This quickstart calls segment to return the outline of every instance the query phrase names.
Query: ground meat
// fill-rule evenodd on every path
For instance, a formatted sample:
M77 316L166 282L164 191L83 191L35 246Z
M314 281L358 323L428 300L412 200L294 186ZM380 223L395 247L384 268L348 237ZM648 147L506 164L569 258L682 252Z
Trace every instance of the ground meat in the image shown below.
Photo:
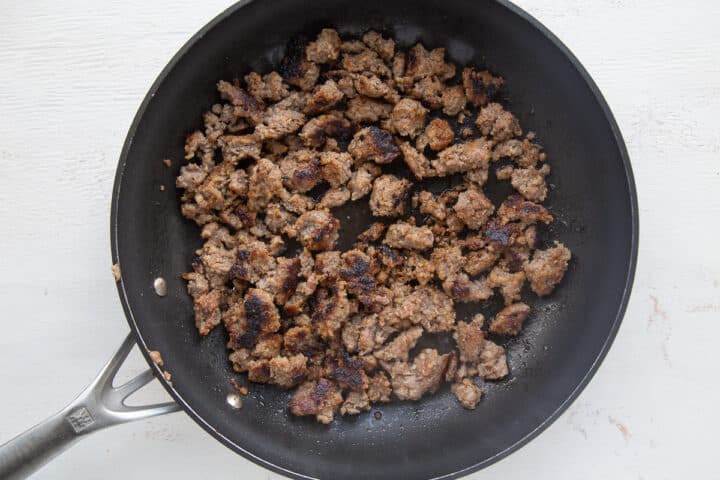
M338 87L337 83L332 80L327 80L324 84L315 88L311 96L308 100L305 109L305 113L309 115L314 115L331 109L344 98L344 94Z
M378 360L389 361L399 360L407 363L410 350L414 347L419 339L422 335L423 331L423 327L414 327L402 332L393 340L388 344L379 350L375 352L375 356Z
M383 402L390 402L390 394L392 393L391 384L386 374L382 372L379 372L369 378L369 382L368 395L370 402L374 403Z
M445 85L435 77L425 77L415 83L410 93L411 96L419 100L421 100L432 109L438 109L442 107L442 94L445 88Z
M520 299L520 292L525 281L526 277L524 272L511 273L499 267L495 267L488 276L488 286L491 288L498 288L500 289L506 305L510 305L514 302Z
M547 193L547 186L544 178L549 174L550 170L549 166L545 163L539 170L534 167L514 169L511 175L511 184L522 196L531 201L541 202L545 200Z
M288 45L286 49L285 55L280 64L279 72L290 85L295 86L304 91L308 91L312 89L320 75L320 70L316 63L307 60L305 54L305 46L299 40L299 38L294 38Z
M423 154L414 148L407 142L399 143L401 152L406 163L416 178L416 179L421 180L427 176L431 176L432 172L430 168L430 162Z
M433 119L428 125L425 130L425 134L428 140L428 145L432 150L439 151L449 146L453 141L455 136L448 122L442 119Z
M502 86L505 81L500 77L494 77L489 71L477 71L471 68L465 68L462 73L463 86L467 100L475 106L480 107L486 105Z
M373 161L378 164L385 164L390 163L400 155L400 150L397 146L393 136L388 132L375 126L371 126L358 131L348 147L348 151L358 163L369 161Z
M513 114L507 111L498 103L491 103L481 109L475 122L480 132L486 136L490 136L495 140L499 142L510 139L515 136L520 136L522 132L518 121Z
M428 52L423 45L419 43L409 50L406 63L405 76L415 79L421 79L427 77L435 76L442 80L447 80L455 76L456 71L455 66L444 61L445 49L441 48L436 48Z
M555 246L546 250L536 250L531 260L525 267L525 273L530 282L531 289L539 296L545 296L550 294L561 281L567 269L571 254L569 249L559 242L555 242Z
M362 96L358 96L349 100L345 114L349 119L356 123L373 122L377 122L378 120L388 118L393 110L393 105L376 99Z
M443 107L442 109L443 113L449 116L455 116L465 109L467 100L463 86L453 86L443 90L441 100Z
M342 113L334 112L321 115L311 119L303 126L299 136L307 148L317 148L322 146L328 138L337 138L344 139L352 136L352 127L350 121L343 117Z
M301 128L305 122L305 115L294 110L282 109L275 109L267 112L262 118L261 123L256 126L254 134L259 140L264 141L270 139L277 139L289 134L295 132Z
M545 207L530 201L523 200L523 198L517 195L511 195L502 203L497 212L498 216L504 223L513 222L519 222L525 225L533 224L539 222L549 224L554 220Z
M472 410L476 407L480 400L482 395L482 390L469 379L464 379L459 383L453 384L451 388L452 393L453 393L464 408Z
M390 71L383 61L374 50L366 49L354 54L347 54L343 55L342 63L342 67L349 72L354 73L371 73L383 77L390 77Z
M369 228L358 236L358 241L365 242L377 242L381 238L385 231L387 225L377 222L372 224Z
M288 86L284 83L281 75L274 71L266 75L261 76L254 71L245 76L245 80L248 91L253 97L260 101L265 100L276 102L281 100L289 94Z
M491 152L491 146L485 139L477 139L469 142L458 143L439 152L437 159L432 161L432 166L439 176L468 171L479 168L487 169L489 163Z
M354 79L353 84L354 90L361 95L373 98L384 98L394 104L399 98L398 93L391 87L378 77L375 75L359 75Z
M530 307L523 303L516 303L506 307L499 312L491 323L489 329L492 333L502 335L516 336L520 333L523 324L530 314Z
M366 392L351 391L348 394L340 409L341 415L356 415L362 412L370 409L370 403L368 395Z
M482 314L477 314L470 323L462 322L458 322L454 337L457 343L460 354L459 357L460 361L470 363L476 363L480 360L480 356L485 337L482 328L484 322L484 318Z
M459 273L448 278L442 283L443 289L454 301L466 303L469 302L477 302L486 300L492 296L493 292L485 279L471 280L465 273Z
M361 166L353 172L350 180L348 183L348 187L351 192L351 200L355 201L367 195L371 191L374 178L378 176L380 172L379 168L378 168L373 165L366 164Z
M369 203L373 216L386 216L391 217L400 216L405 214L407 201L412 185L410 181L389 174L378 177L374 182L372 192Z
M320 160L316 152L311 150L299 150L290 153L280 161L280 169L282 176L284 186L291 191L304 193L314 188L322 179L320 173Z
M490 248L485 248L478 251L471 251L465 255L465 261L463 268L470 276L475 276L490 269L493 266L500 256L501 252Z
M282 182L282 173L278 166L266 159L259 159L256 164L250 167L249 172L250 173L248 185L248 207L252 211L258 211L269 204L273 198L281 194L284 189Z
M264 242L255 240L240 246L237 250L234 262L228 272L229 277L253 283L257 283L271 270L275 268L276 262L275 258L271 256L266 244Z
M386 39L382 37L382 35L374 31L370 31L363 35L362 40L367 46L374 51L386 62L391 61L394 55L395 49L395 42L391 39Z
M396 303L388 307L380 313L379 318L381 325L399 326L404 325L422 325L427 332L435 333L450 330L455 322L455 315L452 300L437 288L427 286L417 288L410 294L401 298L396 298Z
M298 416L314 415L317 421L321 423L327 424L332 422L337 411L343 402L343 398L338 387L334 383L322 377L320 380L307 382L301 385L296 391L289 403L291 413Z
M336 188L345 184L349 181L352 175L351 169L353 161L352 157L347 153L323 152L320 156L320 170L323 179L329 183L332 187Z
M390 375L393 392L400 400L418 400L427 393L434 393L440 385L447 370L450 360L451 354L439 355L435 349L424 349L417 355L412 363L396 362L388 366L387 370Z
M342 39L334 29L324 29L306 45L299 36L290 41L276 71L246 73L242 86L237 80L217 82L220 101L203 114L201 124L184 140L185 160L176 179L182 215L198 224L202 245L184 278L193 303L195 326L202 337L222 323L228 338L229 359L234 371L247 374L249 381L296 389L289 404L293 415L312 415L321 423L330 423L336 413L354 416L370 409L370 404L398 399L417 400L447 382L463 408L475 409L483 393L472 379L497 380L509 375L504 347L488 340L485 331L502 339L520 334L533 304L522 295L526 278L530 284L527 295L547 296L563 278L571 253L561 244L538 252L538 223L551 224L554 216L541 204L547 195L548 160L533 132L523 135L518 119L493 99L504 79L466 66L457 80L455 65L445 60L445 50L417 44L407 51L397 48L394 40L370 30L359 39ZM361 234L340 240L340 221L329 210L368 197L354 208L368 208L374 216L393 218L393 224L354 225L352 210L339 210L350 224L347 235ZM477 308L491 308L495 288L506 303L483 331L483 314L458 323L455 309L465 302L478 303ZM517 192L496 206L484 193L491 162L497 179L508 181ZM445 355L419 345L438 336L452 343Z
M481 378L488 380L496 380L507 376L509 372L504 348L488 340L485 340L480 355L480 361L478 365L478 373Z
M433 234L430 228L426 227L418 227L405 223L397 223L389 226L383 243L393 248L400 248L418 250L424 250L432 248L434 240Z
M306 365L308 360L304 355L299 354L291 357L279 356L272 358L269 362L270 378L269 383L275 384L285 388L291 388L301 383L306 379L308 372Z
M339 237L339 232L340 222L329 212L325 210L312 210L301 215L297 220L295 224L295 228L298 234L298 240L307 248L312 251L318 251L331 250Z
M234 107L233 112L235 116L248 119L254 123L258 123L261 117L262 105L252 96L238 86L222 80L216 85L222 99L229 101Z
M339 57L341 41L340 37L336 31L332 29L322 29L316 40L308 44L305 51L306 57L308 61L320 64L329 63L335 61Z
M442 221L447 217L448 211L446 204L441 197L435 197L431 192L425 191L420 191L413 199L413 205L417 207L420 213L431 215L435 220Z
M492 214L494 210L494 206L490 200L480 191L475 189L471 189L461 192L453 209L458 216L470 229L477 230L482 227Z
M393 109L391 117L394 129L399 135L406 136L414 138L423 131L425 124L425 120L428 110L423 107L421 103L410 99L402 99L397 103Z

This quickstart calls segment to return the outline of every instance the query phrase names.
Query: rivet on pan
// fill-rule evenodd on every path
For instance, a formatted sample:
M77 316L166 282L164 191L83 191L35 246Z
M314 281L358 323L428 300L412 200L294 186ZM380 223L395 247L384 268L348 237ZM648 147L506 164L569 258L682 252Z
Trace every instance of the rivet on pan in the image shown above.
M230 393L226 396L226 400L229 405L234 409L240 409L242 406L242 400L240 396L238 394L234 393Z
M159 296L163 297L167 295L167 285L165 279L161 277L157 277L154 281L153 285L155 290L155 293Z

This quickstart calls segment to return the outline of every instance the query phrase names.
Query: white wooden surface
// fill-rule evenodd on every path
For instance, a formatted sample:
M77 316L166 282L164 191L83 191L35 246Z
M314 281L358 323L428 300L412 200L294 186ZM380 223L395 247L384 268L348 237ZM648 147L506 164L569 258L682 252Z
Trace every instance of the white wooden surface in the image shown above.
M615 344L594 380L566 414L535 441L507 459L475 475L472 479L632 479L717 478L717 429L720 424L720 392L716 356L720 325L720 251L717 247L720 215L720 124L720 37L717 33L720 4L712 1L634 0L525 0L518 2L554 31L583 62L605 95L623 131L632 158L640 200L641 224L640 260L632 300ZM0 22L0 298L3 332L0 336L0 442L57 410L84 386L119 343L127 331L110 272L108 227L109 199L117 157L132 116L155 76L186 39L231 2L227 0L98 1L2 0ZM142 423L121 426L87 439L43 470L40 479L214 478L279 479L222 447L184 415L176 414ZM128 370L139 371L145 365L136 357ZM147 397L161 398L165 393L158 390Z

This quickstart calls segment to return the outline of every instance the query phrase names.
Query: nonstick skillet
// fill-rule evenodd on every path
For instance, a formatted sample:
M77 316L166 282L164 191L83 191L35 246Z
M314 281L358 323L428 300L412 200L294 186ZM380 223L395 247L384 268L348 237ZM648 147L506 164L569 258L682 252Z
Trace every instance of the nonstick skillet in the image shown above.
M270 0L238 3L208 24L179 51L152 86L131 125L117 169L111 215L112 258L122 266L119 293L132 333L100 376L75 402L54 417L0 447L0 478L23 478L82 436L105 426L181 409L224 445L259 464L294 478L372 479L455 478L475 471L503 458L539 434L566 409L590 380L609 348L623 316L633 280L638 244L637 200L628 156L617 126L598 89L576 58L545 28L518 7L504 1L476 0L367 0ZM286 407L289 393L272 386L253 385L240 410L227 402L233 375L225 352L226 334L218 328L202 340L195 330L191 303L180 275L189 270L194 251L200 244L197 226L181 217L174 182L182 158L184 137L198 125L201 113L216 100L216 80L240 78L250 70L267 71L277 67L289 39L298 35L312 36L324 26L336 27L344 36L378 28L406 47L420 40L428 47L443 46L456 64L487 67L506 78L500 99L544 145L553 168L547 205L557 219L548 235L565 243L575 255L564 281L551 297L532 300L533 316L520 338L507 344L511 378L485 387L486 395L475 411L461 409L447 388L421 401L381 405L378 411L321 425L311 419L291 417ZM125 407L123 398L152 379L154 372L177 403L144 407ZM109 382L135 340L153 369L118 389ZM350 206L338 218L352 217L343 224L343 241L348 242L371 221L367 212ZM149 358L149 351L159 349L172 376L171 386ZM159 277L165 279L168 295L158 296L154 284ZM161 162L165 157L175 160L169 169Z

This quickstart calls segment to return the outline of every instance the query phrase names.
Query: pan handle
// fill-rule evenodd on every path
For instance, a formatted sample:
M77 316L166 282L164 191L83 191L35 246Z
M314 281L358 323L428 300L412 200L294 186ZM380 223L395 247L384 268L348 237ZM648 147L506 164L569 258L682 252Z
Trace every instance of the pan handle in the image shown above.
M119 387L113 387L113 381L135 343L133 335L129 334L113 357L109 361L94 380L77 398L61 411L11 440L0 446L0 478L16 480L26 478L83 437L98 430L115 425L173 412L178 411L179 407L175 402L171 402L145 406L129 406L125 404L127 398L150 382L155 376L150 368Z

